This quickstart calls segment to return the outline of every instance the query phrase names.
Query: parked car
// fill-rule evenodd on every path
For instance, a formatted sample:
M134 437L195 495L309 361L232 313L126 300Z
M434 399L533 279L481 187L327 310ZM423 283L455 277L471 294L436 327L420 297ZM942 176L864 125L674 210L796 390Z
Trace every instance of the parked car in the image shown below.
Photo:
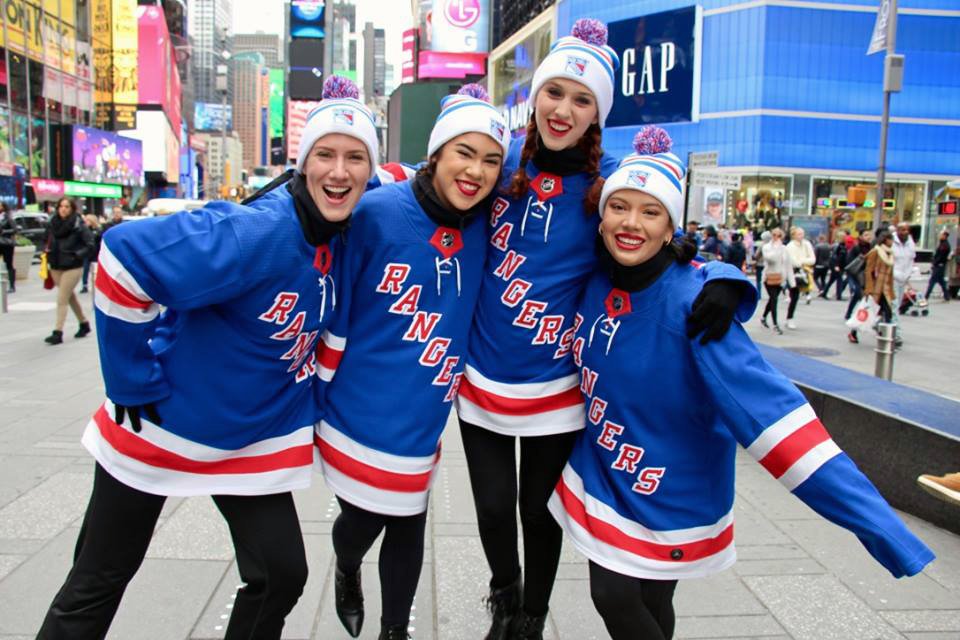
M41 253L44 249L47 233L48 214L37 212L30 212L22 210L18 210L13 213L14 219L20 230L20 234L31 240L36 248L36 254Z

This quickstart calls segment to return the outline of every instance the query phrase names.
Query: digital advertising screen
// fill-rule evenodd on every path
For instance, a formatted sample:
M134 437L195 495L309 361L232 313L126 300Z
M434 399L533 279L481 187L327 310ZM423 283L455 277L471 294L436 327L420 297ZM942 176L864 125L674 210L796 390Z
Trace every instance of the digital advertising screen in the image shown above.
M323 44L322 40L307 39L295 40L290 41L289 50L289 56L288 99L297 100L318 100L322 97L323 73Z
M325 13L325 2L321 1L297 0L292 0L290 7L290 37L295 38L307 38L322 39L325 35L324 25Z
M121 136L116 133L87 127L74 126L72 139L73 175L75 180L94 183L109 183L133 186L142 186L143 181L142 143L138 140Z
M194 125L196 131L221 131L224 127L224 106L219 103L211 103L195 102ZM232 105L227 104L226 107L226 130L232 130Z

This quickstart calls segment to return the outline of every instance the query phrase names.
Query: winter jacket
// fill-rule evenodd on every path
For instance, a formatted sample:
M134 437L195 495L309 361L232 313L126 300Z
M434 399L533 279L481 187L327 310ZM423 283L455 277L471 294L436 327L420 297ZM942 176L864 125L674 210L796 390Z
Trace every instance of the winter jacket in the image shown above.
M950 252L950 247L949 242L945 240L941 240L936 248L932 261L932 265L942 267L947 265Z
M913 238L908 235L907 242L902 242L898 236L894 233L893 240L893 254L894 258L893 275L894 279L901 284L906 282L910 278L916 255L916 247Z
M893 283L895 264L889 264L882 259L879 254L880 248L876 245L866 256L865 279L866 277L865 290L866 294L870 295L879 301L879 296L883 295L894 308L894 294Z
M771 274L776 273L780 273L783 277L782 282L786 283L790 288L795 287L796 283L791 257L784 244L777 244L770 242L762 246L764 282L766 282Z
M48 260L50 268L58 270L68 270L82 267L85 257L93 257L94 241L93 234L78 214L74 213L64 219L58 215L52 216L48 224Z
M0 216L0 246L14 246L16 243L16 234L20 231L11 212L8 211Z

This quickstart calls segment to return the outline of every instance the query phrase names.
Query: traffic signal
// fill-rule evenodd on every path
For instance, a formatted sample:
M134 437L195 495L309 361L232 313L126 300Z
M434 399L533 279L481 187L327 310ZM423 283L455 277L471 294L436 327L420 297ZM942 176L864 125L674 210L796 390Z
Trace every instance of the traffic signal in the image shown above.
M944 202L938 203L938 215L957 215L960 211L960 201L952 200Z

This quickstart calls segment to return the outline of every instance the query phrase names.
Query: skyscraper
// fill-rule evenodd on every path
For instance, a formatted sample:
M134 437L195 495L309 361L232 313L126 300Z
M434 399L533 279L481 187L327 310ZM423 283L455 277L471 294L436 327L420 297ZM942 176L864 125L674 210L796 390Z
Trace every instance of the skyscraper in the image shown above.
M374 28L373 23L367 22L364 27L363 34L363 89L365 101L369 103L377 98L385 97L385 33L383 28Z
M257 52L238 53L232 60L235 80L235 97L233 105L234 128L242 143L243 168L250 172L256 167L268 165L269 136L267 130L267 120L269 113L269 81L263 55Z
M282 64L282 57L279 34L257 33L234 34L233 39L233 53L237 55L247 52L255 52L261 54L267 67L272 68L280 68Z
M223 95L216 89L216 74L217 66L225 63L222 54L225 50L232 55L232 0L189 0L188 16L188 32L193 38L193 48L190 60L195 102L220 103ZM228 73L227 104L233 103L233 80Z

